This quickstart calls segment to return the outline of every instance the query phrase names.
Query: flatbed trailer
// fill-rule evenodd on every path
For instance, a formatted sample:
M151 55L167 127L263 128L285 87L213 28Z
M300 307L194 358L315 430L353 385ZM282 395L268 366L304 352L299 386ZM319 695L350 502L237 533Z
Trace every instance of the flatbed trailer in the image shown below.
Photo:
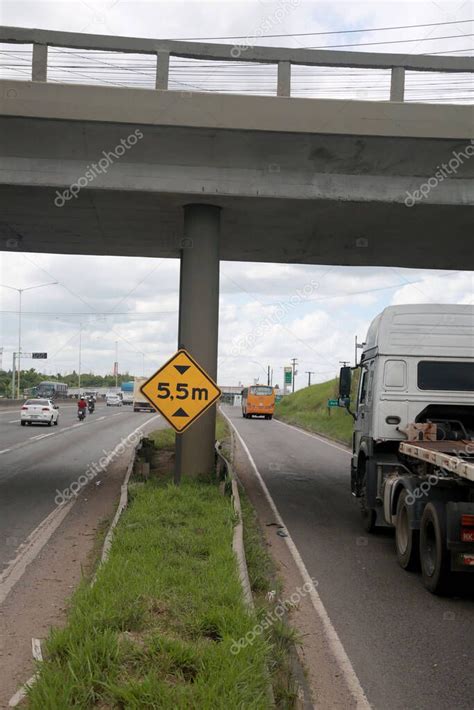
M439 470L448 471L469 481L474 482L474 442L462 440L460 441L413 441L401 442L399 448L399 452L404 455L420 460Z
M474 441L468 440L400 441L398 456L380 475L381 502L383 506L385 524L395 528L395 539L398 562L405 570L415 570L421 567L424 585L430 591L437 594L443 594L450 590L455 573L474 573Z

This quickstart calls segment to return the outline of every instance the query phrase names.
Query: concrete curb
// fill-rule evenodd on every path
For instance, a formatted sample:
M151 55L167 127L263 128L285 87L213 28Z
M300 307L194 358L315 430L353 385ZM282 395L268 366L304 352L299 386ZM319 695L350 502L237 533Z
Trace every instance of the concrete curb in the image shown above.
M131 459L126 471L125 477L121 487L121 491L119 503L114 517L104 540L101 556L98 566L91 583L91 587L95 584L99 570L107 560L109 556L112 544L114 531L124 510L128 504L128 486L135 462L137 453L143 438L143 434L141 434L139 442L135 445Z
M243 538L243 529L242 512L237 479L230 463L220 450L219 442L216 442L216 454L221 460L223 465L223 469L231 482L233 508L237 518L237 522L233 530L233 540L232 547L237 558L239 575L245 603L249 609L254 609L254 603L250 585ZM231 430L232 446L233 444L233 433Z

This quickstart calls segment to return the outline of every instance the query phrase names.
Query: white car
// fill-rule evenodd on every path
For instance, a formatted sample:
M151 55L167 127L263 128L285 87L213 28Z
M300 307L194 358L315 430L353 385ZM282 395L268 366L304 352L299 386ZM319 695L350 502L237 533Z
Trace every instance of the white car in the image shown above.
M21 408L20 417L20 422L23 427L28 423L30 425L33 423L43 423L50 426L54 423L57 426L59 418L59 408L50 399L28 399Z
M108 394L106 397L106 405L109 406L122 406L122 399L116 394Z

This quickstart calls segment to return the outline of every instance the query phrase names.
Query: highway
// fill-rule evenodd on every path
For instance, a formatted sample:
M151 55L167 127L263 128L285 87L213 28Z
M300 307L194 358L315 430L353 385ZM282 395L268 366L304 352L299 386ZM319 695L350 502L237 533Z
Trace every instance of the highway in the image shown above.
M154 414L134 413L129 406L114 408L98 402L95 412L87 417L84 422L78 422L75 403L60 404L59 426L48 427L42 424L20 427L19 410L0 410L0 575L25 540L56 507L55 499L57 495L83 475L91 464L97 464L134 430L141 425L151 423L151 429L158 428L160 420ZM99 473L95 480L99 480L104 475Z
M224 406L223 411L230 418L246 445L311 576L318 581L318 592L372 707L382 710L441 710L447 708L466 710L473 707L474 647L474 598L472 586L459 585L455 596L448 598L434 597L423 588L418 574L404 572L397 564L392 533L389 529L370 536L362 530L357 503L349 493L349 452L343 447L274 420L242 419L239 407Z

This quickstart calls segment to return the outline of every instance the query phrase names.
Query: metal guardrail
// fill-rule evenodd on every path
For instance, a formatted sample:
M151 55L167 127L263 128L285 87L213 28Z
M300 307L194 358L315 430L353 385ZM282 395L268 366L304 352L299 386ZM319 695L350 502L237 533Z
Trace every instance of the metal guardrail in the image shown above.
M231 45L184 41L109 36L2 26L0 30L0 43L33 44L32 67L32 82L46 82L48 70L48 47L155 55L157 59L155 89L168 90L170 56L193 59L268 64L278 65L276 96L291 97L291 69L293 65L374 69L391 69L390 101L404 101L405 71L464 73L474 73L474 57L462 57L342 51L301 49Z

